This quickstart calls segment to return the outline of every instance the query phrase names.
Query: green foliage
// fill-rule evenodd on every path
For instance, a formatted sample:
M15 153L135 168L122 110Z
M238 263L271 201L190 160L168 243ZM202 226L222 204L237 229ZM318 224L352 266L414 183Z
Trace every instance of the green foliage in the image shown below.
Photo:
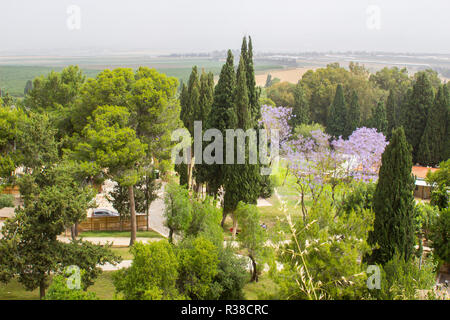
M445 144L447 119L448 115L448 109L450 105L449 96L447 86L440 86L434 102L429 109L425 127L418 150L417 159L419 163L429 166L436 166L441 160L445 160L442 157Z
M419 290L432 290L435 284L435 275L434 270L435 266L431 262L426 260L421 263L419 268L420 263L418 258L413 258L406 260L401 256L396 254L383 266L379 265L381 272L381 289L374 289L369 292L369 297L381 300L409 300L424 299L420 295Z
M217 247L210 241L200 236L195 238L186 238L179 245L177 249L177 259L180 265L179 270L178 286L181 293L194 300L208 299L212 292L216 292L218 286L214 284L214 279L218 272L219 256Z
M288 82L279 82L266 89L267 97L275 103L275 106L291 107L292 108L295 104L294 91L296 86Z
M289 213L287 217L292 237L290 243L283 246L278 250L278 258L284 266L283 270L276 272L273 277L279 286L279 296L283 299L360 299L365 289L365 265L361 263L360 258L371 250L367 242L368 234L373 228L374 213L370 210L364 209L357 212L353 210L347 213L337 214L337 209L333 204L331 197L331 187L327 186L305 218L293 221Z
M56 133L57 131L52 124L49 118L46 114L31 113L28 117L19 122L16 145L17 147L17 155L16 166L23 165L25 168L34 169L45 167L57 162L58 158L58 143L55 138Z
M218 256L219 262L217 269L217 273L214 278L214 285L210 287L217 289L211 293L209 299L228 300L243 300L243 289L248 279L246 269L247 262L243 258L236 255L235 251L230 247L219 247L219 252Z
M14 150L17 141L17 137L19 133L19 122L25 120L25 114L19 109L14 109L0 105L0 177L5 178L11 178L11 173L15 170L17 161Z
M293 118L291 118L291 127L295 128L298 125L305 124L309 123L310 117L310 111L309 106L307 101L302 83L299 81L293 90L294 102L292 106L292 112Z
M435 172L428 171L426 178L426 182L432 186L431 200L431 204L436 205L441 209L447 208L450 201L448 191L450 187L450 158L449 160L444 161L439 164L440 169Z
M414 219L415 229L418 234L420 239L422 234L429 240L429 234L434 221L438 217L439 213L439 209L435 206L433 206L427 203L416 203L415 208Z
M221 247L223 242L223 231L220 225L222 217L222 209L217 208L217 202L208 197L202 201L192 201L192 219L186 231L186 237L193 237L202 236L207 239L214 243L216 246Z
M433 219L430 229L430 237L429 237L432 242L433 252L433 256L440 262L450 263L450 209L447 208L440 211L437 217Z
M325 130L324 126L320 125L322 124L315 123L311 123L313 124L302 124L298 126L295 127L294 132L295 136L298 137L302 136L302 137L306 138L310 138L312 137L311 132L316 131L320 131L324 132Z
M185 187L177 185L176 183L170 183L166 185L165 197L164 195L165 209L164 214L165 220L165 224L169 229L169 241L172 242L173 234L184 233L188 230L192 220L192 205L189 196L189 191Z
M346 137L350 136L353 131L360 127L361 121L361 114L358 96L356 92L357 91L354 91L351 98L349 107L347 112L346 121L346 128L345 137Z
M224 187L225 191L224 202L224 213L233 212L240 201L247 203L256 204L257 199L260 194L261 189L260 184L261 178L258 164L249 164L249 156L247 152L245 155L245 164L237 164L236 153L237 148L243 148L244 151L248 149L249 141L246 139L245 147L235 145L235 153L234 165L225 165L224 180ZM244 56L241 57L237 73L236 89L234 97L234 107L237 117L236 121L231 128L238 128L245 131L253 127L251 115L251 108L249 104L246 81L245 64Z
M68 287L67 283L67 279L62 275L57 275L52 278L52 282L45 297L45 300L98 300L97 295L93 292L87 292L80 289L75 289L77 288L72 289Z
M230 49L227 55L227 59L221 70L220 76L214 91L214 98L212 107L208 119L208 128L215 128L221 131L223 135L224 135L226 129L233 128L236 121L236 117L233 106L234 106L234 96L236 81L236 76L234 66L234 58ZM224 177L225 165L214 164L209 166L210 172L208 182L210 190L210 194L214 194L216 195L219 189L224 183ZM227 154L225 152L226 140L223 145L224 145L223 154Z
M406 111L405 124L405 132L408 143L410 143L412 147L412 158L413 162L416 162L418 158L419 147L423 133L424 133L427 121L427 115L434 102L434 98L435 92L429 77L426 72L420 72L416 74L416 78L412 90L409 95L406 102L408 108Z
M347 108L344 96L342 85L338 84L334 100L330 108L329 114L327 122L327 132L331 135L335 137L341 136L345 134L345 128L347 121L346 117L347 113Z
M329 109L336 92L336 86L339 84L343 85L345 101L351 101L353 93L355 90L358 94L361 113L361 121L365 122L370 117L371 109L385 94L383 90L377 87L376 83L372 81L367 81L369 74L368 70L354 63L350 63L349 70L339 66L336 62L325 67L307 71L302 77L301 81L304 86L309 105L311 106L311 120L324 125L328 124Z
M382 156L382 164L379 173L379 178L373 199L375 215L374 231L370 234L369 241L372 245L378 244L379 248L374 250L370 260L383 264L392 259L393 256L396 251L400 254L407 260L411 257L414 249L414 199L413 195L414 185L414 179L411 173L412 164L411 157L411 148L406 140L403 128L399 128L394 130L389 144L386 148Z
M17 277L19 281L28 290L33 290L40 286L40 293L42 298L48 285L49 276L51 272L60 273L66 266L77 265L86 271L84 282L85 287L91 284L101 271L98 265L108 262L114 263L120 259L114 255L110 254L109 250L89 243L79 242L64 243L57 240L57 236L61 234L69 224L73 222L80 212L86 212L87 202L88 197L86 193L63 183L56 181L39 186L39 179L27 175L21 182L20 189L26 194L24 207L16 210L15 216L6 221L2 230L3 237L0 241L0 281L7 282L13 277Z
M158 198L157 191L160 187L161 184L156 182L154 177L153 170L148 170L133 187L134 193L135 208L138 213L147 213L152 202ZM128 217L130 213L130 203L128 187L117 184L109 194L110 200L114 207L119 213L122 219Z
M60 72L51 72L46 76L42 76L38 77L33 80L32 89L26 96L24 101L25 105L35 111L40 112L45 111L52 112L61 109L71 107L79 96L82 85L85 81L85 77L78 66L70 66L65 68Z
M183 295L180 295L176 287L176 282L178 275L179 262L171 245L166 241L159 241L146 244L136 242L131 249L134 258L130 267L126 269L122 269L116 272L113 276L113 280L116 292L120 297L129 300L174 300L183 299Z
M345 196L344 196L340 205L340 210L348 214L352 211L359 212L363 210L373 210L373 198L375 191L376 187L375 183L356 182L353 188L349 189Z
M265 242L267 238L266 230L261 227L259 219L259 212L256 206L247 204L240 202L236 210L235 214L237 217L241 230L237 238L241 247L247 251L248 256L252 262L253 268L251 281L258 281L258 269L257 262L259 264L266 253Z
M14 197L11 195L6 195L2 194L1 196L0 194L0 209L2 209L6 207L14 207Z
M387 130L388 124L386 113L386 108L383 101L380 101L376 106L372 114L372 116L369 122L369 126L377 129L377 131L382 133L385 135L387 134Z
M80 142L76 148L74 156L83 162L84 166L87 170L87 173L94 174L101 172L103 168L107 168L109 174L115 180L122 185L128 186L136 184L139 179L139 174L136 168L136 164L144 158L146 146L137 138L135 130L128 126L130 113L123 107L115 106L99 106L95 111L83 131L84 141Z

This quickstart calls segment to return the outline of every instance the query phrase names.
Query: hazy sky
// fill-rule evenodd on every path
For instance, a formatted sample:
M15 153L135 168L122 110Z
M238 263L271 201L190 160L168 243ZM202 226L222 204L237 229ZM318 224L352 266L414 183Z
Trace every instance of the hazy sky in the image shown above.
M31 54L43 50L47 51L59 48L75 49L102 48L113 50L129 50L144 49L156 52L200 52L240 47L241 37L247 34L252 36L256 51L344 51L351 50L450 53L450 0L276 0L52 0L0 0L0 28L1 32L0 51L25 51ZM78 30L76 8L80 9ZM75 11L67 12L71 5L76 5Z

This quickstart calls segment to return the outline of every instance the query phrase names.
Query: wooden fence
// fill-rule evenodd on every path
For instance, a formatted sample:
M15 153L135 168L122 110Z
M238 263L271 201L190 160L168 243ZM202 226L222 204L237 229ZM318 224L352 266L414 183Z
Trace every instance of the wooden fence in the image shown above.
M125 219L121 221L119 216L112 216L108 217L89 217L78 225L78 232L89 231L131 231L131 223L130 219ZM147 230L147 215L137 215L136 218L137 230Z

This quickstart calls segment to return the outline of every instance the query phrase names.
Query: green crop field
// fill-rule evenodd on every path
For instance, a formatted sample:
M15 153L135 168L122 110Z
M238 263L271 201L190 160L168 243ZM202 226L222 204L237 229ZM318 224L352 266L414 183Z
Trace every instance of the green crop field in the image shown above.
M78 65L83 71L87 77L94 77L100 72L105 69L112 69L120 67L126 67L135 69L141 66L145 66L154 68L160 72L182 80L187 81L192 68L195 64L201 70L208 72L213 72L215 76L219 75L223 62L215 59L199 58L159 58L127 56L123 57L75 57L53 58L43 57L41 60L37 58L29 59L2 59L2 63L0 66L0 88L11 95L17 97L23 96L24 88L27 81L39 76L47 74L53 70L57 72L62 70L65 66L72 65ZM264 62L259 63L255 62L255 72L263 72L269 70L283 69L283 66Z

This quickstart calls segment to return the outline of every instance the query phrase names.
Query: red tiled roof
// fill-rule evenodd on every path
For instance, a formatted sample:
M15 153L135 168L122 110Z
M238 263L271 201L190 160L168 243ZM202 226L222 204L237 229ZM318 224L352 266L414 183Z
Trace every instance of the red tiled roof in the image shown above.
M425 179L428 172L430 169L433 173L434 172L440 169L436 168L433 168L418 166L413 166L412 169L412 174L418 178Z

